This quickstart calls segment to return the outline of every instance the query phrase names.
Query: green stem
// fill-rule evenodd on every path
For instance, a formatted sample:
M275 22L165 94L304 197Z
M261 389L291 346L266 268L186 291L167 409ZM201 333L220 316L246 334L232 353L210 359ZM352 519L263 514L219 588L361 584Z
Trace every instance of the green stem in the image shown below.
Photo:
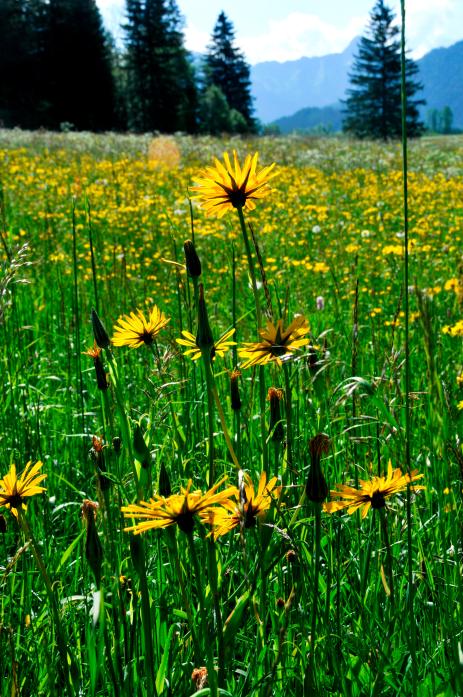
M212 422L210 416L209 419L210 453L212 448L213 453L213 403L211 408L209 402L210 395L215 402L217 409L223 432L228 449L233 462L238 469L240 469L240 465L231 440L226 422L224 413L217 389L214 376L211 365L209 348L202 350L203 363L206 376L206 383L208 395L208 409L209 413L212 417ZM214 479L209 479L209 486L213 485ZM215 467L213 467L213 472L215 476ZM211 468L211 460L210 465Z
M202 629L202 636L205 638L208 674L211 696L216 697L218 694L218 687L217 678L214 666L213 655L213 641L210 635L207 620L207 612L203 587L203 574L201 573L200 566L194 542L193 533L189 532L187 535L191 559L193 564L196 586L200 607L200 618Z
M208 347L201 350L206 380L207 401L208 409L208 416L209 446L208 450L209 466L209 475L208 482L209 488L213 486L215 479L214 443L214 404L213 383L213 379L211 367L210 352L210 348Z
M141 561L141 567L139 570L139 574L141 598L141 604L143 631L145 643L145 654L146 674L148 681L150 694L157 696L157 693L155 680L154 661L153 638L150 599L146 573L146 564L143 545L140 545L139 550Z
M292 396L290 380L289 368L286 362L283 362L283 368L285 384L285 407L287 427L286 442L287 466L292 473L292 412L291 408Z
M217 645L218 657L218 685L223 685L225 682L225 650L223 638L223 625L220 594L218 586L218 578L216 554L216 546L212 537L208 541L208 555L209 579L214 606L214 610L216 626Z
M77 667L73 656L68 649L69 642L66 639L59 615L56 599L51 580L49 576L43 559L38 548L37 544L27 520L24 516L21 508L17 508L18 518L18 523L26 538L30 543L35 560L44 582L55 627L57 644L60 657L62 670L67 679L67 689L71 695L76 695L79 691L77 688L78 672Z
M315 657L316 631L317 627L318 605L319 575L320 567L321 543L321 505L314 502L315 524L315 529L314 533L315 541L315 562L313 588L312 605L311 638L311 649L308 670L308 677L312 682L315 688L315 669L314 671Z
M244 242L254 298L255 304L257 325L259 330L262 326L262 315L258 293L256 277L247 228L242 208L237 208L238 214ZM263 468L267 471L268 460L267 437L265 423L265 409L266 405L265 382L264 366L259 366L259 382L260 388L259 392L260 408L260 416L261 438L263 462Z
M176 417L173 408L172 401L168 399L169 410L173 427L175 434L175 439L179 447L185 445L184 440L180 434L179 430L178 430ZM153 355L158 369L159 376L163 381L163 371L161 358L158 345L155 340L154 343L149 346Z
M143 493L140 486L139 473L135 464L133 449L131 430L120 387L117 365L110 349L108 347L106 354L108 361L110 376L114 391L119 419L119 424L121 429L122 441L130 462L134 478L138 498L143 499Z
M259 328L262 326L262 317L260 303L258 293L256 277L249 239L249 238L242 208L237 208L238 214L243 237L248 264L248 267L251 278L252 289L254 297L257 323Z
M201 651L196 630L196 624L194 620L190 601L186 590L183 570L180 563L180 559L176 537L174 532L172 530L172 542L174 562L176 573L176 579L178 582L183 602L187 616L193 641L195 652L195 658L198 663L201 659Z
M403 180L404 239L404 300L405 322L405 463L407 471L410 475L411 466L410 445L411 435L410 412L410 392L411 382L409 332L409 238L408 215L408 166L407 143L407 126L406 71L405 36L405 0L401 0L401 99L402 121L402 146ZM411 488L408 484L406 506L407 514L408 601L408 615L410 626L410 649L412 672L412 693L413 697L417 695L418 674L416 656L416 626L414 610L414 602L415 592L413 582L412 518L411 509Z
M391 598L391 605L394 610L395 604L394 583L393 574L392 553L390 544L388 531L387 524L387 520L385 508L379 509L380 515L382 535L384 544L386 548L386 555L390 588Z

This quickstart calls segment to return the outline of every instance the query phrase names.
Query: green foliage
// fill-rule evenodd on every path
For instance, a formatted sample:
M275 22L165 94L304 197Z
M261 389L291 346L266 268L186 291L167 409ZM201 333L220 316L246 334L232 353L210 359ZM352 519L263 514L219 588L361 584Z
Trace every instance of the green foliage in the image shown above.
M433 133L449 134L452 132L453 122L453 114L452 110L449 106L445 106L441 111L437 109L431 109L427 111L426 125L428 129Z
M372 10L367 34L361 38L350 77L351 87L347 92L343 129L359 138L375 138L383 140L400 138L402 130L401 119L401 66L399 28L393 24L394 15L390 8L385 5L384 0L378 0ZM423 100L413 97L423 86L414 79L418 71L416 64L410 59L406 59L407 127L408 137L416 137L422 134L424 126L419 119L418 106L424 104Z
M212 86L218 87L223 94L232 113L231 120L231 126L232 132L254 131L256 126L253 113L251 90L250 69L239 49L234 46L234 27L223 12L221 12L214 27L210 44L207 51L204 69L206 90Z
M243 115L234 109L230 109L227 101L221 89L214 84L209 86L201 96L199 116L200 127L201 133L208 133L212 135L218 135L222 133L244 133L248 132L248 125Z
M169 133L182 130L192 132L196 129L196 90L193 69L183 45L183 35L181 31L181 19L175 0L126 0L126 23L124 27L126 39L126 50L125 57L128 125L130 129L143 132L156 130Z
M6 125L36 128L41 126L56 129L66 122L77 129L99 131L114 127L114 88L109 48L96 0L33 0L29 2L22 0L3 0L0 4L0 72L2 76L0 87L0 117Z
M375 510L366 517L321 513L318 545L315 507L302 498L307 480L309 441L320 432L328 432L332 444L319 463L329 488L386 471L388 459L403 469L404 402L401 177L397 145L297 137L249 139L176 138L182 166L155 169L146 156L151 136L0 132L0 157L3 195L0 199L1 269L0 367L3 395L0 406L0 478L13 460L21 470L28 459L43 459L46 493L31 498L26 515L49 574L66 645L78 668L74 693L99 697L189 696L195 694L192 671L208 665L220 689L207 685L198 694L240 697L412 695L410 625L416 623L417 697L462 695L461 646L463 589L460 565L463 455L461 449L461 338L442 331L461 317L461 210L453 204L463 196L462 138L424 138L411 144L411 272L412 466L423 472L426 489L415 496L411 517L414 606L410 611L406 543L406 493L387 500L386 531ZM313 348L289 364L293 435L291 463L284 443L268 440L269 404L265 400L262 438L258 371L243 370L239 379L242 410L231 410L228 371L236 366L231 350L212 364L220 402L242 465L257 482L267 444L268 473L290 481L261 524L233 531L214 543L197 520L190 539L179 529L152 530L134 538L124 531L119 506L159 493L169 497L192 479L192 489L207 489L209 408L203 366L183 356L176 341L182 330L198 330L194 281L183 268L182 242L191 235L201 260L212 334L216 338L236 320L238 344L258 337L245 254L235 213L221 220L208 219L193 206L194 230L185 193L194 176L218 154L236 147L241 155L259 148L262 165L278 160L271 195L248 216L267 276L258 291L261 304L289 317L303 311L309 318ZM59 670L59 642L43 577L14 517L3 508L8 528L0 527L0 696L29 694L40 697L72 693ZM157 303L172 317L153 354L149 349L105 348L101 358L112 379L108 391L98 390L92 357L81 355L94 344L90 310L95 303L95 279L99 312L109 333L120 314ZM239 484L215 407L212 422L217 475L228 474L228 484ZM81 514L82 500L99 500L95 529L102 545L89 550ZM108 486L103 490L95 456L88 457L93 435L101 436ZM279 366L264 365L265 386L286 385ZM89 231L92 235L96 277L92 276ZM136 486L137 459L139 465L141 497ZM91 560L97 561L97 588ZM27 257L20 249L29 241Z

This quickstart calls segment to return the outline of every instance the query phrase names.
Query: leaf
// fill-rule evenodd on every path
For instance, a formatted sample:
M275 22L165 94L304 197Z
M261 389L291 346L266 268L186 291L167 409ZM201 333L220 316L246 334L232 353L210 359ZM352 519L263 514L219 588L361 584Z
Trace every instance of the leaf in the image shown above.
M224 644L226 646L232 643L237 633L242 620L243 614L247 607L249 600L250 591L246 591L238 600L234 609L226 620L223 632Z
M168 663L170 646L174 632L178 628L178 624L173 624L170 628L165 642L164 649L160 665L159 666L156 677L156 688L158 695L162 694L166 685L165 679L168 667Z
M85 529L82 529L81 533L76 537L68 547L63 554L57 567L56 571L57 573L60 569L66 562L70 556L75 546L79 543L85 532Z

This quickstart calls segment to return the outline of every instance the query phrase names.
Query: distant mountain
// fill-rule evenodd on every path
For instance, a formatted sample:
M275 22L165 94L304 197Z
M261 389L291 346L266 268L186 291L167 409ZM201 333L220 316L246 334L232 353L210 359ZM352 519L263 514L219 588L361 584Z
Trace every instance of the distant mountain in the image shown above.
M324 107L309 107L298 111L291 116L283 117L274 121L273 125L277 126L282 134L288 134L296 131L329 132L333 132L340 131L342 127L342 108L340 103Z
M355 38L343 53L314 58L302 58L296 61L259 63L252 67L253 92L255 99L256 114L264 123L275 122L284 134L296 130L311 130L321 125L332 124L334 130L340 130L342 120L339 102L345 98L345 92L349 84L348 76L359 40ZM453 111L455 128L463 129L463 40L447 48L434 49L417 61L419 68L419 78L424 87L422 94L427 104L421 109L423 121L429 108L441 110L448 105Z
M441 48L432 50L418 61L420 71L418 76L424 87L422 94L427 103L423 110L424 115L428 109L441 109L446 106L451 107L454 117L454 128L463 129L463 41L460 41L447 48Z
M323 107L334 104L342 98L348 85L348 75L357 46L358 40L356 37L342 53L283 62L270 61L256 64L251 69L252 90L255 101L256 115L263 123L268 123L307 107Z

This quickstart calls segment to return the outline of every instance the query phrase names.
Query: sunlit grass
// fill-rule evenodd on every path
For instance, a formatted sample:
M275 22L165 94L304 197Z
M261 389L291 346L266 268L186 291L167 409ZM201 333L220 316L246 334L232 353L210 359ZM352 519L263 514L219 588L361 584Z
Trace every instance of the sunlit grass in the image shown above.
M0 520L0 695L23 694L192 695L208 671L211 694L250 695L406 695L412 692L407 593L406 496L398 489L363 516L321 510L324 492L387 476L389 461L405 475L403 228L400 147L338 140L269 139L251 141L180 138L162 147L146 137L32 134L0 131L2 266L0 281L0 352L3 398L0 413L1 479L15 462L20 473L28 461L43 461L47 492L30 498L25 516L52 587L52 597L29 540L6 507ZM462 628L461 534L463 361L459 328L462 318L463 140L429 138L409 146L411 461L426 489L413 494L412 541L419 696L462 694L461 655ZM187 198L198 171L235 148L240 158L257 150L261 167L277 162L270 194L246 215L249 250L234 209L218 221ZM125 517L148 501L153 529L173 511L184 522L179 491L206 492L224 476L235 493L186 525L142 531L143 522ZM253 366L242 353L268 323L300 326L305 316L304 339L288 353L276 338L268 365ZM95 306L110 339L133 312L139 343L95 350L91 318ZM201 277L187 275L182 244L191 238L201 261ZM154 306L165 314L162 331L147 325ZM263 469L272 488L259 494L258 483ZM249 515L254 497L260 501L258 514ZM123 531L139 525L136 537ZM220 338L233 339L222 351ZM67 669L65 640L72 660Z

